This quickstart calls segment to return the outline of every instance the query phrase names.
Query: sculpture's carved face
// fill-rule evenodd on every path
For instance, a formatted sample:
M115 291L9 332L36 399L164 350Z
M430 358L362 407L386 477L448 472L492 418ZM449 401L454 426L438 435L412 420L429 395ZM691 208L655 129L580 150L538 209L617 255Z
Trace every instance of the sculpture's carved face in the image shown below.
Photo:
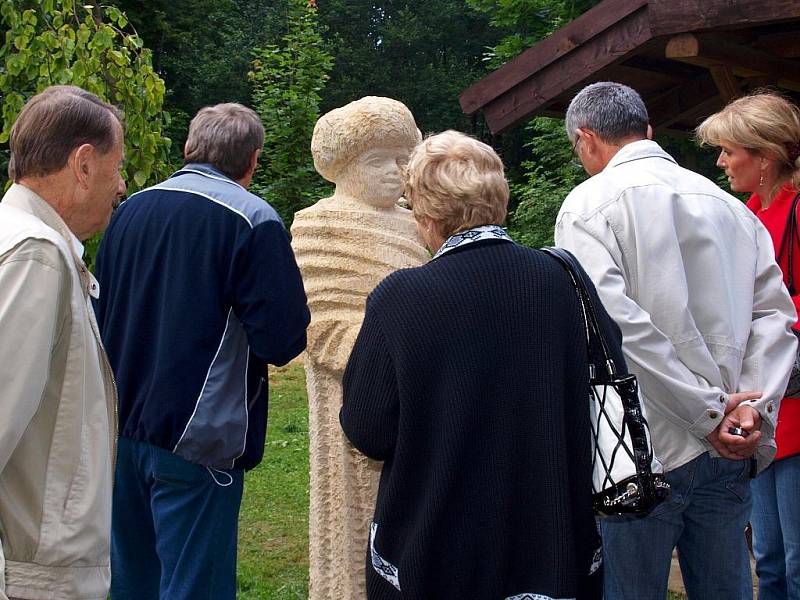
M405 147L388 147L370 149L360 154L358 158L345 168L337 182L337 187L363 202L378 207L386 208L395 204L403 193L403 184L401 172L401 166L407 163L411 148Z

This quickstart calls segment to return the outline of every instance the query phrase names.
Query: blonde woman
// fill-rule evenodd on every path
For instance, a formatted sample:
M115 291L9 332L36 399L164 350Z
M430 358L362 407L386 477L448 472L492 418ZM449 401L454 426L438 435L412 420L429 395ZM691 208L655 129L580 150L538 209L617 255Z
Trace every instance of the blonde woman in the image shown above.
M563 267L542 252L516 245L502 229L509 193L501 160L490 147L461 133L450 131L427 138L412 153L406 175L405 193L422 236L435 256L424 266L398 271L386 278L368 297L365 318L343 378L342 428L355 447L371 458L384 461L368 546L367 593L369 600L468 598L472 600L601 598L599 539L592 512L587 350L578 298ZM602 309L600 317L616 361L622 364L620 332Z
M777 258L796 309L800 308L800 234L797 230L797 202L800 185L800 109L782 97L771 93L759 93L737 99L702 123L696 132L702 144L721 148L717 165L724 170L733 191L752 193L746 205L757 215L771 235ZM784 398L781 404L776 434L777 450L774 463L752 482L753 504L751 519L753 530L753 545L759 579L759 600L787 600L800 598L800 505L797 501L797 493L800 488L800 398ZM792 274L789 269L790 243L793 259ZM795 223L795 235L790 235L790 223Z

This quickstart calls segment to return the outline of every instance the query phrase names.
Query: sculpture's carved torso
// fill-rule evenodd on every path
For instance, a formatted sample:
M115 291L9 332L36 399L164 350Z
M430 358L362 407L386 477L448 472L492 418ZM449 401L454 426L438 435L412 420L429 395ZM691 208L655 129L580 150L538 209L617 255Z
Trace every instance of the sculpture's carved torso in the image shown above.
M398 164L405 160L420 136L407 109L398 102L383 98L366 98L324 115L315 129L312 146L318 171L337 185L335 194L296 214L292 228L294 250L303 278L312 317L305 360L309 402L310 462L310 500L309 531L310 563L309 600L360 600L365 598L365 564L369 527L373 515L381 464L366 458L351 447L339 425L338 416L342 401L341 378L363 319L366 298L378 283L395 270L422 265L429 257L418 234L411 212L396 205L403 188ZM349 161L340 155L350 152Z

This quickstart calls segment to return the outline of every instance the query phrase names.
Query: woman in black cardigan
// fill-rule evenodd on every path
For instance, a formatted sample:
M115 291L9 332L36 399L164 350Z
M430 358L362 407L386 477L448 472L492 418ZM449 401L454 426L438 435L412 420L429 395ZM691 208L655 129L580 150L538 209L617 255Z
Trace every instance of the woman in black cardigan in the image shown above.
M587 348L579 302L566 272L551 256L514 244L499 225L505 220L508 192L502 162L490 147L452 130L426 139L414 150L408 166L406 192L421 233L435 257L425 266L396 272L384 280L368 298L364 322L344 374L341 425L354 446L368 456L384 462L367 556L367 589L370 600L404 598L424 600L492 600L601 599L600 545L591 504L591 458ZM619 348L621 337L594 296L618 365L624 363Z

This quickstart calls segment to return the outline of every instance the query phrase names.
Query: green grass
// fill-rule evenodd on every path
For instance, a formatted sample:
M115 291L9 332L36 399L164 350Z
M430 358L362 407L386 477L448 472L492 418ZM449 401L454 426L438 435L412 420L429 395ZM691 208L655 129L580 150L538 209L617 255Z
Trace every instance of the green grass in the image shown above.
M308 595L308 496L309 480L307 400L304 371L301 364L293 364L270 371L270 400L267 441L263 463L246 475L244 494L239 523L238 586L237 600L285 600L306 599Z
M268 430L264 461L255 469L246 475L244 495L240 517L237 600L306 600L308 595L308 490L309 486L308 433L308 410L304 371L300 363L272 370L270 376L270 401ZM685 596L670 592L666 600L685 600Z

